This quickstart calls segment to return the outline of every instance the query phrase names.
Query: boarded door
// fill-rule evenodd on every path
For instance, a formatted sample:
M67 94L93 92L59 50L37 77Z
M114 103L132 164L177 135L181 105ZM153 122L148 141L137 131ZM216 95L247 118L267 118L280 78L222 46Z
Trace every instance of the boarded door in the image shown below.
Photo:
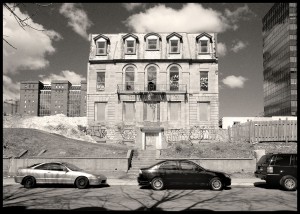
M156 144L158 140L158 133L145 133L145 142L146 148L144 149L149 150L156 149Z

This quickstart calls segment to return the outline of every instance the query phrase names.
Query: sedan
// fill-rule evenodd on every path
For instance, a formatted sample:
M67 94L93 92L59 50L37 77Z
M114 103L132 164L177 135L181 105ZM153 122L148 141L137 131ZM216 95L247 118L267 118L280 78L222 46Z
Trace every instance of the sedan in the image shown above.
M188 184L196 186L205 186L209 187L213 190L221 190L225 187L231 185L231 179L229 175L225 173L209 170L202 167L191 161L187 160L166 160L158 163L147 168L143 168L139 170L139 174L137 179L139 186L147 186L151 185L152 189L156 190L160 190L164 189L167 185L172 184Z
M52 162L48 163L40 163L29 166L25 168L18 168L17 174L14 178L15 182L24 185L25 188L31 188L38 184L74 184L77 188L82 189L87 187L90 185L97 185L106 184L107 178L106 176L100 174L96 175L88 173L74 165L69 163L63 162Z

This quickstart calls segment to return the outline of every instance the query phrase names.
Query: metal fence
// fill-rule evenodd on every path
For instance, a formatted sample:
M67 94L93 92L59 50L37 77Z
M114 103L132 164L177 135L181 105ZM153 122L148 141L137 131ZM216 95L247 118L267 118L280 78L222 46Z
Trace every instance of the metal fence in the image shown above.
M230 141L244 141L255 142L286 141L284 142L293 141L297 141L297 120L277 120L275 121L250 121L245 123L233 125L233 126L228 128L228 133Z

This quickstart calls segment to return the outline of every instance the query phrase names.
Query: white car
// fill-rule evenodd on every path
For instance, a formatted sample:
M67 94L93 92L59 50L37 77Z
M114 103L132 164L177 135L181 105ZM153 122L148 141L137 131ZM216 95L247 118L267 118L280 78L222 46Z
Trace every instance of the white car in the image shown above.
M74 165L69 163L63 162L50 162L48 163L40 163L32 165L26 168L18 168L17 174L14 178L15 182L24 185L25 188L31 188L38 184L74 184L77 188L82 189L87 187L90 185L102 185L107 183L107 177L101 174L96 175L94 174L88 173Z

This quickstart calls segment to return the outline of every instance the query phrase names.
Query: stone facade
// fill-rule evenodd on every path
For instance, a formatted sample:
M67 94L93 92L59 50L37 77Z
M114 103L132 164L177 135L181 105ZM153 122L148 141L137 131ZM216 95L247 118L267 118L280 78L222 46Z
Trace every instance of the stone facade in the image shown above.
M120 142L136 146L143 149L153 148L160 149L167 147L167 143L183 140L196 140L211 139L211 130L218 129L219 113L218 66L218 59L216 53L217 38L215 33L201 33L197 34L181 33L151 33L145 34L141 33L133 34L119 33L121 34L90 34L90 51L87 78L87 105L88 133L95 137L96 141L115 142ZM193 135L195 129L201 129L204 134Z

